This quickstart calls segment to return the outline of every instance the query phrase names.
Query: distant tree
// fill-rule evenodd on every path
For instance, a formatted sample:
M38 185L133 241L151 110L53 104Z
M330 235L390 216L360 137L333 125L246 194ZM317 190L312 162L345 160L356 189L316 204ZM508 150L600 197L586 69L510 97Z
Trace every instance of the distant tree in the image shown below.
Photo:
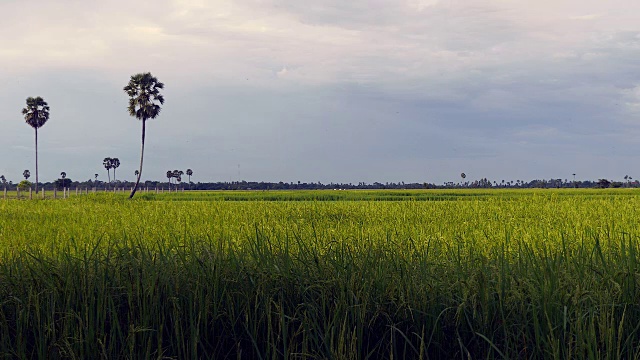
M108 183L110 183L110 170L112 166L112 158L108 157L107 157L103 159L103 164L104 168L107 170L108 176Z
M18 188L23 191L29 190L31 188L32 184L32 183L25 179L26 180L22 180L18 185Z
M60 173L62 179L66 179L67 174L65 174L67 173L63 171L62 173L61 171L61 175Z
M0 183L1 181L3 185L6 190L6 188L7 181L4 175L0 175Z
M26 179L24 180L28 180L28 179L31 175L29 170L24 170L23 173L23 177Z
M464 173L465 172L461 173L461 178L464 179L466 178L466 174Z
M137 177L139 173L139 170L135 170L134 173L135 176Z
M94 176L95 181L97 181L99 174L95 173Z
M57 188L62 189L67 188L71 186L72 180L68 178L66 178L66 174L65 173L65 177L61 177L61 178L56 180L54 183Z
M172 177L176 179L176 182L174 182L175 188L177 191L178 182L181 182L181 177L184 173L183 171L179 170L173 170L172 175Z
M191 170L190 168L186 170L186 173L188 177L189 184L190 184L189 188L191 189L191 181L190 179L193 174L192 168Z
M596 182L596 186L599 188L606 188L610 187L611 183L609 180L605 179L600 179Z
M139 173L137 177L135 185L131 192L129 198L133 198L138 187L142 172L143 164L146 122L147 120L156 118L160 113L161 109L160 105L164 104L164 97L160 94L160 90L164 88L164 84L148 72L146 73L141 73L131 76L129 83L123 89L129 97L129 103L128 110L130 115L142 121L141 155Z
M171 184L172 184L171 180L173 177L173 173L174 175L173 171L169 170L168 172L167 170L166 176L168 179L169 185L169 189L171 189Z
M111 164L112 170L113 168L114 178L114 182L116 182L116 167L117 169L120 165L120 160L117 158L112 158Z
M36 161L35 165L36 171L35 192L38 193L38 180L39 182L38 173L38 129L44 125L49 119L49 112L50 108L43 98L39 97L30 97L26 99L26 107L21 110L28 125L35 129L35 145Z

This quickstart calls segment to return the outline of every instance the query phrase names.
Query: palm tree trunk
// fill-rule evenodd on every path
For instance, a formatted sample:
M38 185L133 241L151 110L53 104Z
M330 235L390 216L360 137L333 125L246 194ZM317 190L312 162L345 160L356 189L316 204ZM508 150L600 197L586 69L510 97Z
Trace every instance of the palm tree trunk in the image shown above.
M117 183L116 178L116 169L114 166L113 170L114 174L114 183Z
M38 193L38 138L37 127L35 127L35 145L36 155L35 162L36 170L36 174L35 191L37 195Z
M142 119L142 136L141 149L141 153L140 166L138 176L135 185L130 194L129 199L133 198L134 195L138 187L141 178L143 165L144 147L145 136L146 124L146 119Z
M108 185L108 183L109 185L111 181L110 180L110 172L108 168L107 167L108 175L108 182L107 187Z

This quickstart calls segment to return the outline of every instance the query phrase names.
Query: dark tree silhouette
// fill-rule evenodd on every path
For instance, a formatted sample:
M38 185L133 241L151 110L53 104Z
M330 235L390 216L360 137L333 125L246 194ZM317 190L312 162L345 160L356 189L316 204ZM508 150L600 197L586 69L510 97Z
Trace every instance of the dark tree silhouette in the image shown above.
M49 119L49 112L50 108L43 98L39 97L30 97L26 99L26 107L21 110L28 125L35 129L35 148L36 160L35 167L36 171L35 192L38 193L38 129L44 125Z
M23 173L23 177L26 179L24 180L28 180L28 179L31 175L29 170L24 170Z
M173 172L169 170L168 172L167 170L166 177L168 178L169 184L169 191L171 188L171 180L173 177Z
M106 170L107 170L108 176L108 183L110 183L110 171L112 164L112 158L108 157L107 157L103 159L103 165Z
M61 171L61 175L60 173L62 179L66 179L67 174L65 174L67 173L63 171L62 173Z
M191 170L190 168L186 170L186 173L188 177L189 187L190 190L191 188L191 181L190 179L193 174L192 168Z
M164 88L164 84L148 72L146 73L141 73L131 76L129 83L123 89L129 97L129 102L128 111L130 115L142 121L141 154L139 173L137 177L135 185L131 192L129 198L133 198L138 187L142 173L144 153L144 148L146 128L146 121L157 117L160 113L161 109L160 105L164 104L164 99L159 90Z
M120 162L118 158L112 158L111 165L112 168L114 173L114 182L116 182L116 167L117 169L120 165Z
M97 174L94 174L95 181L97 181L99 174L95 173Z

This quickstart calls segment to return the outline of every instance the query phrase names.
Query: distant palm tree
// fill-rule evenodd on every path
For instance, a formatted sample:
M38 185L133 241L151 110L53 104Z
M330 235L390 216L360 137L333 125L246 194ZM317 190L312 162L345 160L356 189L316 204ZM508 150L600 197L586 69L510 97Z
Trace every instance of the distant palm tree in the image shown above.
M107 157L103 159L103 165L106 170L107 170L108 176L108 181L110 184L110 170L112 166L112 158L108 157Z
M62 173L61 171L61 175L60 173L62 179L66 179L67 174L65 174L67 173L63 171Z
M177 191L177 182L181 182L181 177L184 173L183 171L179 170L174 170L172 176L178 181L175 183L175 187Z
M120 166L120 162L118 158L112 158L111 165L112 168L114 173L114 182L116 182L116 172L115 174L116 168L118 168Z
M138 176L139 172L139 170L135 170L134 173L135 176Z
M139 184L142 172L143 165L145 134L147 120L156 118L160 113L161 109L160 105L164 104L164 99L159 90L164 88L164 84L158 81L150 72L145 73L141 73L131 76L129 83L123 89L129 97L129 104L128 108L129 114L142 121L141 155L139 173L137 177L135 185L131 192L129 198L133 198Z
M50 108L43 98L39 97L30 97L26 99L27 106L21 110L28 125L35 129L35 139L36 161L35 167L36 169L36 173L35 192L38 193L38 129L44 125L48 121Z
M94 174L95 181L97 181L99 174L95 173L97 174Z
M169 170L168 172L167 170L166 177L168 178L169 184L169 191L171 188L171 180L173 177L173 172Z
M24 176L25 180L29 180L28 179L30 176L30 171L28 170L24 170L23 173L23 178Z
M4 186L6 190L6 185L7 181L4 175L0 175L0 183L1 181Z
M190 179L193 174L193 173L192 169L187 169L186 171L187 177L188 175L189 189L191 189L191 181Z

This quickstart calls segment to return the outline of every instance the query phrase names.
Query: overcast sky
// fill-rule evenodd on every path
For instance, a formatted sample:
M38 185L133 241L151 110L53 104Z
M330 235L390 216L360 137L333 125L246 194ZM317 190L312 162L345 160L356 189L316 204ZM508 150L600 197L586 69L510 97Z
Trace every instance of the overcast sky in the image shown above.
M0 0L0 173L17 183L24 169L35 170L34 133L20 113L28 96L41 96L51 105L51 119L39 131L40 181L53 181L64 170L72 180L107 179L101 160L108 156L121 159L116 177L132 180L139 161L141 123L127 114L127 96L122 90L132 74L149 71L165 84L165 104L159 118L148 121L143 179L165 180L166 170L192 168L194 181L433 182L458 181L461 171L471 180L486 177L492 180L571 179L574 172L577 179L640 177L640 2L631 0L450 0L219 0L94 1L90 0Z

